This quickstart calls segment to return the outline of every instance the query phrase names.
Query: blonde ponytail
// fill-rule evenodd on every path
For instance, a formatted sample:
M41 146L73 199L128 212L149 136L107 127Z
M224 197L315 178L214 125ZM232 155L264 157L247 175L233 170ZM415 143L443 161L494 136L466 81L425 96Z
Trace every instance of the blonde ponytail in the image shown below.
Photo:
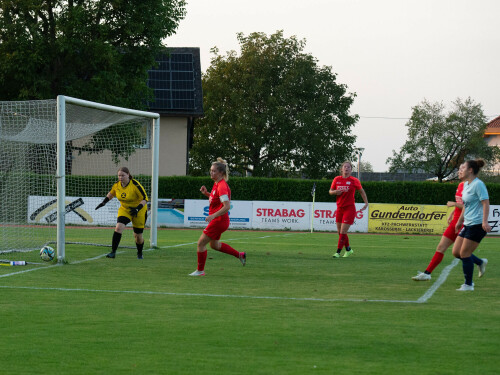
M226 182L229 178L229 167L226 161L220 157L218 157L216 162L213 162L212 165L216 166L217 170L222 173L223 173L224 177L223 177Z

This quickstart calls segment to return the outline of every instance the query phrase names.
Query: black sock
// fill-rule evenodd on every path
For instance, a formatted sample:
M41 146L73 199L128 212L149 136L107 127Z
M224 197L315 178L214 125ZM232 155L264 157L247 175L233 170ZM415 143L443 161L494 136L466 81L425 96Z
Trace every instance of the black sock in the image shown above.
M349 247L348 245L346 248L346 251L350 251L351 249L350 245Z
M461 258L462 260L463 269L465 281L465 284L470 286L474 283L472 282L473 278L474 264L472 258L470 257L466 257L468 258Z
M479 265L481 265L483 263L482 259L479 258L473 254L471 254L471 258L474 264Z
M137 254L140 255L142 255L143 248L144 246L144 242L140 244L136 243L137 250Z
M117 249L121 240L122 234L115 231L113 235L112 242L112 252L116 252Z
M337 253L340 254L342 249L337 249Z

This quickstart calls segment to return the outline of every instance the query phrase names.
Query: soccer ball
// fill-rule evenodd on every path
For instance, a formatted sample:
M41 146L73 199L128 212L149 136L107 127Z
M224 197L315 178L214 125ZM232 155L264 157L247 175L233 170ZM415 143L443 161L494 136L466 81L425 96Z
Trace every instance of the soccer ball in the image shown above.
M54 249L52 247L48 246L44 246L40 251L40 256L42 260L46 261L50 261L54 259L55 253Z

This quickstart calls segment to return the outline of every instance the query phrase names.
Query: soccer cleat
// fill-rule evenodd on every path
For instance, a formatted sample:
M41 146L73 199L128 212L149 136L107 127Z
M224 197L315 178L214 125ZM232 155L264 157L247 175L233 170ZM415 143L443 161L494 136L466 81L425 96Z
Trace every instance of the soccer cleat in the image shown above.
M483 263L480 265L478 265L479 271L479 276L477 277L481 278L484 275L487 263L488 263L488 260L486 258L482 258Z
M137 259L138 259L142 260L143 258L143 257L142 253L138 253L137 255Z
M431 280L431 275L423 272L418 271L418 274L416 276L412 277L412 280L417 281L426 281Z
M455 290L459 291L474 291L474 285L472 285L462 284L460 288Z
M197 270L195 271L188 275L191 276L205 276L205 273L206 272Z
M240 253L239 258L239 259L244 267L246 263L246 254L247 253L244 252Z
M107 254L106 257L108 258L112 258L114 259L116 254L115 252L111 252Z
M340 258L340 253L335 253L333 256L333 258Z
M345 252L343 256L344 257L348 257L354 253L352 249L350 250Z

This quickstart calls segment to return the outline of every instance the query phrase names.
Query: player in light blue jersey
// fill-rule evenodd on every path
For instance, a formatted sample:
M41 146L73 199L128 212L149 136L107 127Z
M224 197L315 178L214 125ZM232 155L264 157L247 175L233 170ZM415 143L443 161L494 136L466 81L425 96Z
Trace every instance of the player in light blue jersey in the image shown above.
M491 231L491 227L488 222L489 210L489 196L484 182L477 178L479 171L485 164L481 158L477 160L469 160L462 164L459 169L459 176L464 182L464 186L462 197L464 208L460 217L456 225L456 232L460 231L453 247L453 255L462 260L463 270L465 278L465 282L457 291L474 291L473 274L474 264L472 260L472 254L486 234ZM479 277L483 276L488 259L484 259L480 267Z

